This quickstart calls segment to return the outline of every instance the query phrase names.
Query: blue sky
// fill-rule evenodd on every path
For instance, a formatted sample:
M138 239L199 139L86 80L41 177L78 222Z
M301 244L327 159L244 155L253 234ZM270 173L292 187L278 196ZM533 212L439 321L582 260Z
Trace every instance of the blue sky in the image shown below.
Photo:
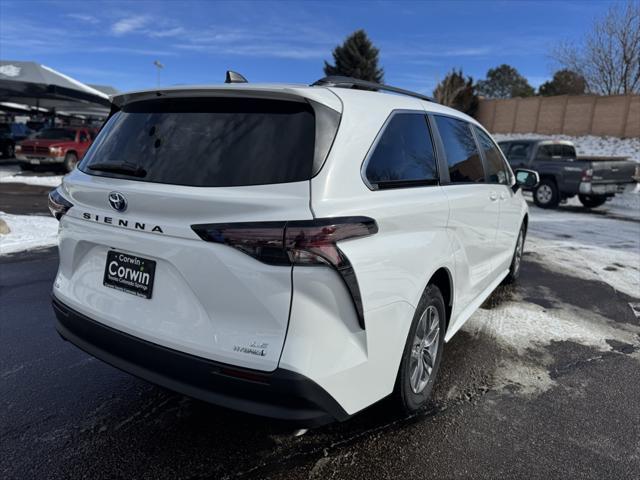
M451 68L461 68L476 79L485 77L487 69L503 63L514 65L535 87L550 77L555 66L548 53L558 41L580 39L595 18L605 14L610 2L604 0L564 1L477 1L389 2L385 1L255 2L149 0L131 1L74 1L0 0L0 60L35 60L85 82L111 85L120 90L147 88L156 85L155 59L162 62L161 85L222 82L226 69L238 70L251 81L309 83L323 76L323 60L331 60L331 50L355 29L364 28L379 49L387 83L428 93Z

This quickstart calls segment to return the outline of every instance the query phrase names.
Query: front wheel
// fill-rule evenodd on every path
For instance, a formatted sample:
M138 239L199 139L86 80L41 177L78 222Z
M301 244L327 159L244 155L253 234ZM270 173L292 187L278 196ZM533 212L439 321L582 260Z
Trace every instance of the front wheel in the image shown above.
M547 178L542 180L536 187L534 190L533 195L534 202L538 207L547 209L550 208L556 208L560 201L558 189L555 182L552 180Z
M598 207L602 205L606 202L607 198L606 196L600 196L584 195L580 194L579 199L583 206L587 208L594 208Z
M70 172L74 169L78 162L78 158L77 158L76 154L70 152L66 154L64 161L64 165L66 172Z
M505 277L504 282L506 284L514 283L518 278L520 274L522 260L524 248L524 244L526 233L524 223L520 230L519 234L514 251L508 275Z
M429 285L423 294L415 313L404 350L396 383L394 395L400 407L404 413L414 413L425 405L430 396L439 367L442 355L446 322L446 313L444 301L440 290L435 285Z

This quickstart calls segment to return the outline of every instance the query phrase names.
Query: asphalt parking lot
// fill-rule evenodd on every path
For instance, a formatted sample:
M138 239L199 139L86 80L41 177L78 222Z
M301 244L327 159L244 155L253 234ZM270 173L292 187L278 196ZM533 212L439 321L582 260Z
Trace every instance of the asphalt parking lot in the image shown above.
M387 401L374 406L345 423L329 425L298 435L290 425L225 410L169 392L123 373L87 355L57 337L49 295L57 267L56 248L0 256L0 477L5 478L266 478L289 479L364 478L638 478L640 464L640 320L633 309L640 307L640 293L635 287L639 278L640 220L588 212L574 207L546 213L532 207L532 225L520 283L498 289L459 334L446 346L442 366L429 409L408 419L394 413ZM11 203L12 213L38 213L44 208L39 202L44 187L0 184L1 211Z

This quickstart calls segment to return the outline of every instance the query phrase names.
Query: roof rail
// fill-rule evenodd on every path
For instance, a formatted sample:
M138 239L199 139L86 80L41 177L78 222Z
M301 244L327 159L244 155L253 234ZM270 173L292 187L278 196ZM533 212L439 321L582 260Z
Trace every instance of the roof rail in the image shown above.
M415 92L391 86L344 76L328 76L314 82L311 86L323 86L343 88L358 89L376 91L386 91L409 96L430 102L439 103L431 97Z

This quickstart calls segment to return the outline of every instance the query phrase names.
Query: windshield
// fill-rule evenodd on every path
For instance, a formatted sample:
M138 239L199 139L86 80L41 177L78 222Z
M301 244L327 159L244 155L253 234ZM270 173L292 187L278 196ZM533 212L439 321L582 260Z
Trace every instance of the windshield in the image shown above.
M71 129L59 128L45 128L37 133L34 138L46 139L55 140L65 140L74 141L76 136L76 131Z
M187 99L183 98L146 101L130 104L108 120L79 168L89 174L120 178L134 178L140 181L195 186L234 186L268 184L301 181L311 178L314 157L315 125L314 111L308 103L276 100L232 98Z

